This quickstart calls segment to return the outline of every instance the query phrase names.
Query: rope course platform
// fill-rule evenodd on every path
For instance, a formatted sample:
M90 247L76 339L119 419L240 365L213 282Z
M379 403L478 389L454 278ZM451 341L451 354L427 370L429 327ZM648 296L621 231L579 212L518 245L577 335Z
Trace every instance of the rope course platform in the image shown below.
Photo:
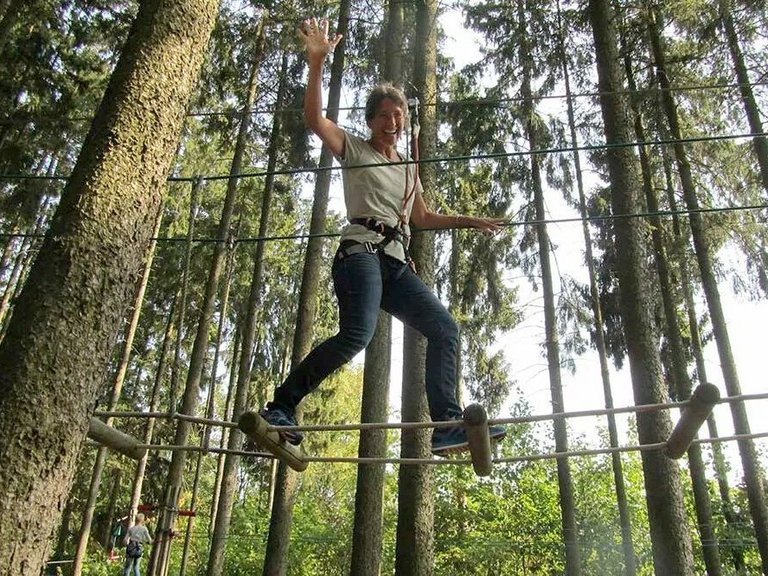
M721 397L718 388L712 384L698 385L689 401L534 415L510 418L489 419L481 405L468 405L463 416L468 435L471 459L449 458L328 457L308 455L300 448L283 441L279 431L325 432L334 431L390 430L436 429L455 426L457 421L425 422L398 422L289 426L277 427L271 426L253 411L244 413L237 422L200 418L179 413L114 411L97 412L95 416L117 418L156 418L184 420L207 426L237 427L267 452L261 452L187 445L182 446L143 444L129 436L106 425L96 417L92 418L89 438L130 457L139 457L148 451L183 451L233 455L245 457L278 458L294 470L303 471L312 463L394 464L413 465L472 465L478 477L491 474L493 464L513 463L640 451L662 451L670 458L677 459L683 456L691 444L717 443L768 438L768 432L764 432L699 439L695 438L697 432L717 404L768 399L768 393ZM619 446L508 457L493 458L488 430L490 425L510 425L545 421L557 418L573 418L619 414L643 413L679 408L684 411L667 441L648 444Z

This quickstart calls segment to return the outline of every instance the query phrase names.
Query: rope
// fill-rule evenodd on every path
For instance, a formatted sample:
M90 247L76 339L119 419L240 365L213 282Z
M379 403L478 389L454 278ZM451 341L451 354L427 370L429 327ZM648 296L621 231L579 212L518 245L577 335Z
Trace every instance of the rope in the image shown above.
M556 100L590 98L613 95L655 94L666 92L681 92L715 90L727 90L768 86L768 81L759 80L754 82L740 83L694 84L665 88L655 86L641 88L611 91L592 91L568 94L560 94L538 95L533 98L536 100ZM508 98L492 99L468 99L453 101L425 102L422 106L446 107L475 106L482 105L491 106L495 104L504 105L508 103L515 103L525 99L520 96L513 96ZM187 117L239 116L243 114L243 110L203 110L186 113ZM250 114L295 114L303 112L303 108L259 108L250 110ZM323 107L326 112L331 111L345 111L349 112L363 110L363 106ZM75 122L83 122L92 121L93 117L79 116L68 119ZM7 124L14 121L13 115L8 115L0 123ZM16 117L25 120L32 115L19 113ZM49 115L36 115L37 120L52 117Z
M176 419L209 426L237 427L237 423L228 421L197 417L177 412L172 413L168 412L148 412L126 411L96 411L93 415L97 417L128 418L161 419Z
M454 162L466 162L474 160L488 160L547 154L570 153L580 151L592 151L632 147L669 145L680 143L715 142L768 136L767 132L707 136L687 137L676 139L659 139L655 140L597 144L592 145L556 147L533 150L441 157L423 158L417 161L413 160L405 160L397 162L363 164L345 168L347 169L359 169L377 167L384 165L412 164ZM167 179L168 182L192 182L198 179L205 181L214 181L246 178L265 177L271 175L295 175L343 169L339 166L333 165L324 167L283 169L236 174L195 176L172 176ZM39 175L9 174L0 174L0 179L9 180L55 180L64 181L68 179L69 175Z
M706 207L691 209L665 210L653 212L640 212L629 214L608 214L583 217L579 216L558 218L525 220L509 220L502 225L510 227L608 221L637 218L668 217L696 214L724 213L768 209L768 204L755 204L751 205L716 207ZM279 235L225 239L205 237L192 238L192 241L198 243L214 243L229 242L233 244L246 243L254 243L270 241L286 241L316 238L332 238L341 236L337 231L326 233L307 233L288 235ZM0 233L0 238L30 238L43 239L46 235L42 233ZM155 237L153 241L174 243L187 241L187 237ZM457 226L437 229L427 228L414 230L414 233L445 230L458 229Z
M512 425L538 422L562 418L575 418L628 413L644 413L686 407L690 401L674 402L598 409L524 416L507 418L489 419L489 425ZM423 421L417 422L356 423L346 424L320 424L296 426L270 427L275 430L286 431L319 432L379 430L407 430L448 428L456 425L457 421ZM197 417L179 413L155 412L100 411L93 414L98 417L125 418L129 417L146 418L174 418L204 425L228 427L236 427L238 423ZM720 404L768 399L768 392L721 397L716 404Z
M504 464L592 456L617 453L656 451L666 449L666 442L655 443L557 452L519 456L495 458L491 461L495 464ZM379 464L426 465L462 465L471 464L471 459L453 458L448 459L428 458L349 457L325 457L304 455L302 459L307 462L324 463ZM143 444L136 448L157 451L175 451L204 452L229 454L247 457L254 457L276 459L275 455L269 452L263 452L239 450L233 450L221 448L205 448L198 446L185 445L181 446L167 445ZM748 434L739 434L715 438L696 439L691 443L700 444L706 444L759 439L768 438L768 431ZM99 445L90 441L89 445Z
M666 92L676 92L737 89L749 87L760 87L768 85L768 81L757 81L746 83L697 84L665 88L655 86L633 90L595 91L567 94L534 95L534 100L553 100L590 98L613 95L655 94ZM491 106L495 104L503 105L522 101L526 98L519 96L513 96L508 98L492 99L468 99L453 101L426 102L421 105L425 106L444 107L475 106L482 105ZM195 117L218 116L230 116L242 113L235 110L229 111L205 111L192 112L187 115ZM264 108L253 111L260 114L299 113L304 110L300 108L286 108L280 109ZM325 107L324 110L347 111L356 111L363 110L364 106L348 106L346 107Z

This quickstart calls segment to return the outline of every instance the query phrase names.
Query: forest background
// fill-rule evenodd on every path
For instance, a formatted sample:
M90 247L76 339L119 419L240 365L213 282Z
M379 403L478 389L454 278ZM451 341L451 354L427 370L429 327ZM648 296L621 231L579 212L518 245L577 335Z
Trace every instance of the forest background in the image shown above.
M441 40L437 98L420 104L425 117L435 113L439 127L433 158L454 158L440 163L430 200L440 211L503 214L511 219L506 233L491 240L459 230L435 235L435 286L463 327L462 387L465 401L482 401L495 417L523 416L562 407L572 410L635 402L626 364L626 336L618 303L616 261L592 47L584 3L519 2L437 5L437 30L463 22L458 49ZM191 105L163 207L138 325L118 341L96 410L175 411L181 404L183 382L188 382L210 269L219 245L226 263L198 382L197 413L231 420L241 372L237 369L250 312L253 330L245 405L258 408L287 373L298 345L294 337L304 255L311 238L326 237L320 249L327 264L344 217L337 209L323 216L323 232L311 234L317 170L316 152L300 115L305 66L294 31L307 14L338 20L337 6L223 2L197 93ZM756 131L746 118L727 38L730 14L758 108L765 110L765 9L763 2L628 2L619 4L623 47L636 114L648 125L644 141L670 140L659 95L658 54L650 54L652 16L666 18L661 30L688 151L701 206L728 210L703 215L718 259L712 263L724 293L723 303L745 393L760 391L760 328L765 322L765 201L768 189L750 140L731 136ZM0 89L6 112L0 136L3 244L1 323L5 332L21 290L139 4L104 0L97 2L12 2L2 5ZM621 456L629 524L621 516L614 483L616 459L606 455L569 459L579 567L573 567L563 535L563 470L551 460L497 464L490 479L477 479L467 467L441 466L434 469L433 571L438 574L654 573L641 457L632 451ZM214 522L225 466L220 455L193 455L180 484L179 508L197 510L194 520L180 520L166 560L171 572L212 574L218 541L225 574L267 573L270 523L279 474L269 459L245 457L234 470L233 511L223 537ZM130 460L84 447L51 558L67 573L108 574L118 571L109 554L115 522L129 514L138 484L143 504L161 505L172 465L169 453L155 449L140 472ZM352 549L357 467L351 464L313 465L300 477L284 564L289 574L343 574L354 564ZM717 549L723 573L758 573L761 563L737 450L730 444L720 465L710 447L702 448L712 512L708 522L714 541L703 537L689 476L682 476L696 571L704 570L707 549ZM653 250L670 253L671 298L689 381L721 381L707 299L695 269L684 214L668 214L645 230ZM359 105L373 79L393 74L382 55L392 50L391 6L351 4L344 69L341 124L364 136ZM564 449L577 450L616 442L605 420L578 420L559 430L550 423L517 424L496 456L509 459ZM329 381L306 405L305 422L360 422L362 367L358 362ZM598 369L596 332L579 214L590 216L591 261L597 282L614 399L607 399ZM398 468L384 467L382 573L392 573L397 564ZM649 145L650 175L666 211L682 198L671 144ZM659 349L672 399L687 397L680 381L663 289L653 284ZM175 421L120 418L116 426L154 446L173 445L178 437ZM333 332L335 317L328 266L321 266L311 338L317 341ZM337 432L310 437L310 454L345 457L358 454L358 434ZM227 447L227 428L192 426L188 443ZM404 343L394 337L389 419L400 420L398 350ZM219 242L222 209L234 186L237 196L228 242ZM620 444L638 444L634 418L620 419ZM404 68L412 61L419 32L410 29L402 43ZM457 58L470 34L480 47L478 59ZM726 405L714 412L724 435L734 427ZM531 149L560 149L542 156L538 178L531 166ZM399 434L388 434L387 454L400 452ZM543 271L542 245L559 265ZM577 222L550 222L542 240L542 215L549 220L577 217ZM573 103L575 135L569 131L567 102ZM405 71L400 76L407 91L413 92L414 79ZM548 362L537 378L529 374L540 358ZM570 149L582 145L581 172ZM749 412L760 433L759 402ZM94 496L94 476L99 467L103 486ZM663 232L661 249L652 243L653 230ZM571 66L570 88L564 84L563 65ZM414 5L405 6L406 21L412 26ZM743 320L734 310L754 310Z

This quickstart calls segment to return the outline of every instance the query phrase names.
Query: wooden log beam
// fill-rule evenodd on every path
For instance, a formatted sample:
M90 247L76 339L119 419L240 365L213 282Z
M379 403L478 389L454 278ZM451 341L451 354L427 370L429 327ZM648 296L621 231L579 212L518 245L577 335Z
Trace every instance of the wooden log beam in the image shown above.
M87 436L91 439L117 452L135 460L139 460L145 456L147 451L146 448L138 448L141 444L137 439L106 424L98 418L92 417L89 423L89 428Z
M276 430L274 430L257 412L244 412L238 420L238 428L261 447L269 451L291 468L299 472L306 470L308 463L304 458L304 453L302 449L285 441Z
M478 476L489 476L492 470L491 445L487 415L485 410L480 404L471 404L464 409L463 416L464 424L469 446L473 468L475 472Z
M707 418L720 398L720 391L714 384L705 383L697 386L674 429L667 440L665 453L669 458L678 459L685 454L701 426Z

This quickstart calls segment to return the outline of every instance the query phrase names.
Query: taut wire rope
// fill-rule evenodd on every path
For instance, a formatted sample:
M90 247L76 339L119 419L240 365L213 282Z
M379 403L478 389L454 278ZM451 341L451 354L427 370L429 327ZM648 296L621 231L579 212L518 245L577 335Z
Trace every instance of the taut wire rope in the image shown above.
M601 416L612 414L624 414L652 412L686 407L690 401L673 402L566 412L532 415L507 418L488 419L489 425L515 425L550 420L557 418L575 418ZM418 422L398 422L312 425L273 427L277 430L311 432L378 430L429 429L455 426L455 421L432 422L428 420ZM204 425L231 427L236 427L238 423L212 419L196 417L180 413L115 411L98 411L94 415L100 417L125 418L174 418ZM721 404L761 400L768 400L768 392L721 397L715 404Z
M608 454L665 450L666 442L630 445L566 451L508 457L499 457L491 459L493 464L503 464L604 455ZM471 459L459 458L447 458L441 459L429 458L349 457L327 457L303 455L303 460L307 462L324 463L377 464L432 465L466 465L472 463ZM692 443L699 444L706 444L768 438L768 431L748 434L737 434L712 438L706 438L694 439ZM221 448L210 448L206 451L212 453L231 454L247 457L270 458L275 459L275 455L270 452L225 449ZM188 445L183 446L143 444L136 448L157 451L176 451L199 452L205 451L203 447Z
M446 162L465 162L473 160L489 160L527 156L566 153L581 151L593 151L646 146L659 146L681 143L719 142L768 136L767 132L745 133L684 137L678 139L666 138L643 141L634 141L544 148L533 150L525 150L468 155L446 156L423 158L417 160L405 160L398 162L361 164L345 169L362 169L385 165L439 163ZM267 171L246 172L234 175L226 174L197 175L193 176L169 176L167 182L192 182L198 179L209 181L266 177L270 175L293 175L326 171L337 171L343 169L339 166L334 165L325 167L279 169ZM4 173L0 175L0 180L54 180L65 181L70 175L37 175Z
M716 207L703 207L692 209L664 210L653 212L638 212L630 214L612 214L589 216L585 218L578 216L557 218L525 220L508 220L502 225L506 227L528 226L571 223L609 221L627 219L656 217L670 217L694 214L711 214L768 209L768 204L749 204L751 205ZM194 243L209 243L230 242L235 244L240 243L253 243L271 241L285 241L315 238L333 238L341 236L339 232L329 232L325 233L304 233L285 235L276 235L256 237L231 238L225 239L202 237L192 238ZM44 238L46 234L38 233L0 233L0 238ZM151 239L160 242L187 242L187 237L158 237ZM413 231L415 233L437 231L438 229L425 228ZM449 227L438 230L449 230L456 227Z
M691 84L666 88L655 86L631 90L601 91L589 91L570 94L546 94L533 96L535 100L553 100L595 98L603 96L614 95L653 94L667 92L685 92L715 90L736 90L744 88L761 87L768 85L768 80L760 80L744 83ZM500 106L521 101L523 97L513 96L508 98L490 99L469 99L450 101L427 102L422 105L440 108L447 108L469 106ZM221 116L234 116L242 114L242 110L230 109L223 110L203 110L188 112L186 116L199 118ZM250 114L294 114L302 112L301 108L286 107L284 108L261 108L253 109ZM2 124L8 124L16 120L28 121L33 115L28 113L12 114L3 117ZM363 106L339 106L337 107L323 107L325 111L331 110L348 112L362 110ZM73 122L84 122L91 121L93 117L78 116L68 119ZM34 117L39 121L51 116L38 114Z

